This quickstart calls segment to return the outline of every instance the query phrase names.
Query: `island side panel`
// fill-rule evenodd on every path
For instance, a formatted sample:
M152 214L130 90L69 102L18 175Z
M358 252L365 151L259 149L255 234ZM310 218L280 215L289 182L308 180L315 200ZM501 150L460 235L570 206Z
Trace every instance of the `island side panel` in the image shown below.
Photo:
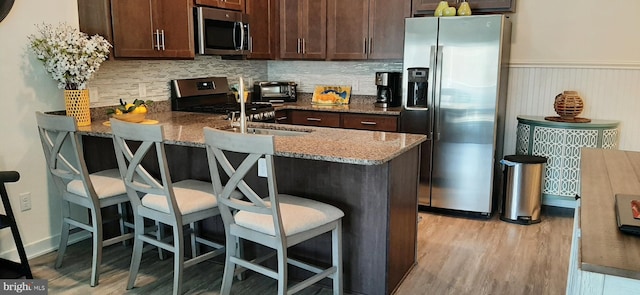
M343 247L344 286L346 291L356 293L373 295L386 293L386 287L388 216L388 196L389 162L382 165L357 165L291 158L276 158L278 188L280 192L302 196L331 204L341 209L345 214L343 221ZM305 252L317 254L318 258L330 257L330 249L319 240L299 246L306 247Z
M415 262L417 190L417 175L419 152L417 147L382 165L360 165L291 158L275 157L279 192L297 195L332 204L344 211L343 228L343 259L346 291L361 294L388 294L393 291ZM205 148L170 145L166 145L167 155L173 181L191 178L210 181ZM116 167L111 138L85 136L86 160L91 170ZM291 255L301 256L326 264L330 258L330 235L326 234L291 248ZM224 236L220 220L217 218L204 223L202 229L208 234L219 238ZM256 172L248 178L249 182L260 182ZM301 277L293 268L291 278ZM331 285L325 279L324 284Z
M393 292L416 263L417 232L418 184L420 152L420 146L418 146L392 160L390 164L390 182L389 213L388 278L388 286L387 293L389 294Z

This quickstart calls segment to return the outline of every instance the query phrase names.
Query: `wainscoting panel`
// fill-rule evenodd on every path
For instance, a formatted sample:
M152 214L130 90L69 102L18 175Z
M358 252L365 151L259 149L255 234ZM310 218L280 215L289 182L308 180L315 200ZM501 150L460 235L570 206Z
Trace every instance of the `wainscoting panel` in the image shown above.
M517 123L517 115L548 116L556 116L553 106L555 96L565 90L577 90L585 102L585 109L580 116L593 119L612 120L620 120L619 149L625 150L640 151L640 69L634 68L604 68L600 67L586 68L577 67L573 68L564 66L560 67L547 66L537 67L519 65L510 67L505 136L505 154L515 154Z

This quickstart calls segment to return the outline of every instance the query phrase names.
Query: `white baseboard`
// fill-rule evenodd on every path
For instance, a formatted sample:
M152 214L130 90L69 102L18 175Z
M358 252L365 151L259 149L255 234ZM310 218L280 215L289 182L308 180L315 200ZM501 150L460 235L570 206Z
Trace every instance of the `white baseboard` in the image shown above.
M574 198L568 197L561 197L557 196L543 195L542 202L543 205L547 205L551 206L567 208L575 208L576 206L576 201Z
M30 259L52 252L57 250L59 246L60 236L59 234L48 239L45 239L28 244L24 245L25 249L28 259ZM81 232L74 233L69 236L69 244L74 244L81 241L86 239L91 238L91 234L86 231L79 231ZM0 254L1 257L14 261L19 261L19 256L16 247Z

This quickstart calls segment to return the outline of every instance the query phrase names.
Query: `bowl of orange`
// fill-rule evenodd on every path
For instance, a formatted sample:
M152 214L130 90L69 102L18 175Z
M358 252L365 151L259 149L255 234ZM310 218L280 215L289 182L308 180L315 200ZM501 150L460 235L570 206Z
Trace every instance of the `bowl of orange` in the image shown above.
M146 113L123 113L119 114L115 113L111 116L116 119L128 122L137 123L144 121L146 117Z
M108 110L107 113L113 118L124 121L129 122L135 123L139 123L144 121L148 112L147 105L151 103L151 101L146 102L138 99L135 99L133 103L127 103L121 100L120 101L120 106L113 109Z

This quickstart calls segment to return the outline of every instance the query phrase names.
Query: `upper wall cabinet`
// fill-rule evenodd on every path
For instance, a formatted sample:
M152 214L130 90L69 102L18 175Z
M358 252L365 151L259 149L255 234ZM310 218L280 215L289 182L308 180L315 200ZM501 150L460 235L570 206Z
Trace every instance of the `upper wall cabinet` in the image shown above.
M515 0L471 0L469 4L473 13L509 12L515 12ZM428 15L432 16L440 0L413 0L413 15ZM462 0L448 0L449 6L453 6L457 8Z
M280 58L285 59L307 59L324 60L326 57L326 24L327 0L280 0Z
M165 58L194 58L195 54L194 45L192 14L193 7L192 0L111 0L111 5L114 51L115 57Z
M250 30L250 44L251 52L248 58L253 59L276 59L278 55L278 48L279 42L278 35L279 31L278 8L278 0L246 0L246 12L249 16Z
M411 2L407 0L352 0L348 1L328 0L327 21L327 60L334 60L392 59L401 59L403 55L404 29L404 19L411 16Z
M231 10L235 10L242 11L245 6L245 0L195 0L195 5L208 6L222 8Z

